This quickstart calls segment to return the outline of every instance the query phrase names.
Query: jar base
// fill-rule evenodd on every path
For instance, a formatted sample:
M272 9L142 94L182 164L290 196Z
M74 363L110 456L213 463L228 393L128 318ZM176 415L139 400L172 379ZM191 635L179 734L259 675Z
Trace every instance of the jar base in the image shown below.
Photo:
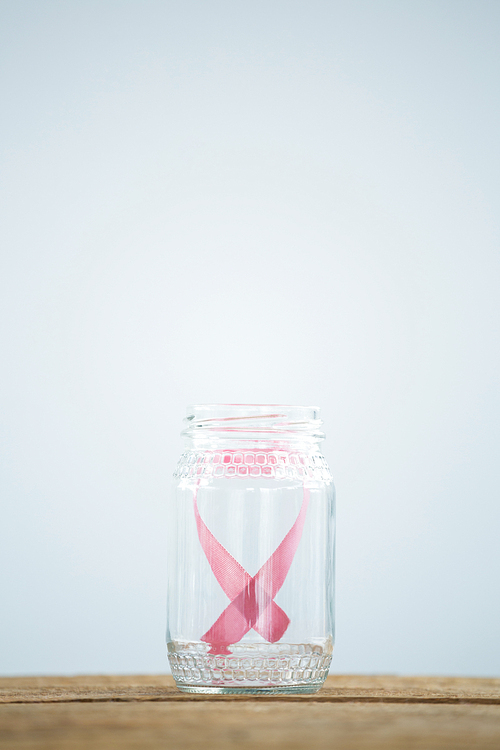
M301 694L314 693L321 688L327 676L332 656L333 644L329 637L316 643L296 644L242 643L231 645L231 654L210 654L210 645L200 642L172 641L168 643L168 654L173 676L180 691L188 693L213 694Z
M215 695L228 695L232 694L241 695L275 695L282 694L286 695L307 694L312 694L317 692L324 684L324 679L321 682L304 685L293 685L289 686L281 685L272 685L268 687L259 687L251 686L245 687L188 685L180 682L176 682L176 686L181 692L185 693Z

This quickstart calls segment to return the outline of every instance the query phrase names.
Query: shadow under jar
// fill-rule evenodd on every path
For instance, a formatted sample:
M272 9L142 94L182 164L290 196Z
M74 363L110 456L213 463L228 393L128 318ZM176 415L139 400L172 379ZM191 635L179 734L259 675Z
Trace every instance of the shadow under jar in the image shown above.
M335 494L331 473L318 445L324 437L317 408L274 405L230 405L198 405L189 408L183 435L185 448L174 473L175 483L168 512L168 553L167 642L169 662L178 688L186 693L316 693L328 674L334 644L334 516Z

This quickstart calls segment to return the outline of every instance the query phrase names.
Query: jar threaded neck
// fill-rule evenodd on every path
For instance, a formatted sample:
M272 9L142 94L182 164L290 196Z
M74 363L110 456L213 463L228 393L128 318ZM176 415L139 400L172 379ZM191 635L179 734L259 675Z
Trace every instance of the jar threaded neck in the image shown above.
M187 416L184 421L185 427L182 433L185 438L252 440L274 440L301 439L318 441L324 439L324 434L321 428L323 423L319 416L319 408L312 407L280 405L248 404L208 404L190 406L187 410Z

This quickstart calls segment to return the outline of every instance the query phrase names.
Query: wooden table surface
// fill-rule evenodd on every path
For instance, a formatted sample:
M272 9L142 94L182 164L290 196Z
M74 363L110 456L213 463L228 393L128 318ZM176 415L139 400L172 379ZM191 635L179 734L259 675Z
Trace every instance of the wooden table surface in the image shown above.
M163 676L97 676L0 678L0 750L166 750L207 748L249 750L283 749L388 750L500 750L500 679L375 676L330 676L321 692L307 696L202 696L178 693L171 677Z

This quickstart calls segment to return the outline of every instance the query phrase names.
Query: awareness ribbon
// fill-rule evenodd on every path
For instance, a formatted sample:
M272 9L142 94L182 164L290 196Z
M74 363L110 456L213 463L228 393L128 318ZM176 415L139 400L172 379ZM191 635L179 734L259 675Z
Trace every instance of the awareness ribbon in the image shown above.
M273 553L259 570L255 576L251 577L209 530L200 515L197 502L197 486L194 491L194 511L199 539L204 552L215 577L231 602L211 627L200 639L211 645L210 654L229 654L228 645L236 643L252 628L268 642L275 643L283 636L290 622L289 616L274 602L274 598L284 583L301 538L309 500L309 490L304 487L304 496L298 516L290 530Z

